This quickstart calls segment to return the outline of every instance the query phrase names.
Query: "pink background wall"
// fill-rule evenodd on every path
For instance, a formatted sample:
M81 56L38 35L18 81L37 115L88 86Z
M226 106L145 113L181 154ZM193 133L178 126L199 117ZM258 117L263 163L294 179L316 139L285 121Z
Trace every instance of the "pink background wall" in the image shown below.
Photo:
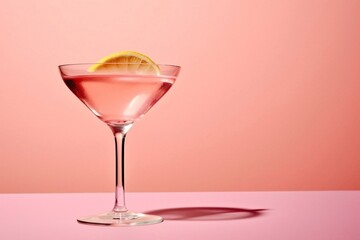
M0 192L67 192L112 191L114 178L113 143L111 132L76 99L62 82L58 73L57 64L95 61L107 54L122 50L131 49L146 53L159 63L180 64L183 68L175 87L129 132L127 146L127 191L203 191L360 189L360 1L303 0L183 1L125 1L65 0L59 1L1 1L0 8L0 72L1 76L0 99L1 118L0 135Z

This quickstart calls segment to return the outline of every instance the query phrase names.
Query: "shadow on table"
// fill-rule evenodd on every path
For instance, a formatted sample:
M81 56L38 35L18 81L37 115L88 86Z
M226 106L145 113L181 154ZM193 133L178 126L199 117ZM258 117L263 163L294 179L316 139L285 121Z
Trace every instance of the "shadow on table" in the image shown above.
M182 208L174 208L162 209L154 210L146 212L146 214L158 215L162 217L166 220L171 220L194 221L201 221L224 220L231 220L244 219L249 218L258 217L264 214L265 209L248 209L240 208L218 207L186 207Z

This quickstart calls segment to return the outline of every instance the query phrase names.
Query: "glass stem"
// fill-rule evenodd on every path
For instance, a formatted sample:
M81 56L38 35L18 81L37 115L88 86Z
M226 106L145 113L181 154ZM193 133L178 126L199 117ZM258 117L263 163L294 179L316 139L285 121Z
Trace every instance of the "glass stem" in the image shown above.
M113 212L120 214L125 213L128 211L125 204L125 160L124 152L125 150L125 138L128 131L132 126L132 123L127 123L129 124L117 125L108 124L112 131L114 135L115 141L115 203L113 208Z
M115 142L115 202L114 206L113 211L118 213L127 212L127 209L125 203L125 173L124 169L125 163L124 154L125 146L125 142L126 132L125 134L121 132L114 132Z

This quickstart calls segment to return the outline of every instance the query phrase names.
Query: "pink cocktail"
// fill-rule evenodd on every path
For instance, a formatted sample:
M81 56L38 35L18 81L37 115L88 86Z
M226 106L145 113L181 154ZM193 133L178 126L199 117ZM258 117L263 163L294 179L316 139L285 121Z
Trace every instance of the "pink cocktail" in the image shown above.
M102 69L98 71L90 71L96 64L69 64L59 66L61 75L66 85L96 116L110 127L115 137L116 152L116 176L115 203L112 210L105 213L79 218L78 221L82 223L99 224L115 226L126 226L152 224L164 221L160 216L148 215L140 213L129 212L125 205L124 174L124 165L125 167L124 152L125 138L127 133L135 121L142 117L168 91L174 83L180 71L180 67L171 65L157 65L159 69L158 72L143 72L134 70L129 63L126 63L126 68L131 70L124 71L125 64L118 63L114 64L101 64ZM141 68L146 69L146 64L140 64ZM136 64L136 68L139 68L139 64Z
M83 76L64 76L63 78L65 83L72 92L97 116L103 121L109 124L126 124L134 122L145 114L171 87L175 81L175 77L157 76L150 76L114 75L85 75Z

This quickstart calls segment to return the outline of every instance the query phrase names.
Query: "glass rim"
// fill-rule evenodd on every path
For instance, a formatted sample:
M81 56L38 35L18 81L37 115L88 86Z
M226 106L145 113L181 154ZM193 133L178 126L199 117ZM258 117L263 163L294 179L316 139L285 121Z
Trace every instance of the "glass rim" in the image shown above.
M58 65L59 68L64 67L70 66L68 67L75 66L80 66L93 65L97 64L106 65L140 65L138 64L147 65L154 65L151 63L106 63L94 62L91 62L87 63L74 63L62 64ZM172 64L156 64L157 66L162 67L168 67L181 68L181 66Z

